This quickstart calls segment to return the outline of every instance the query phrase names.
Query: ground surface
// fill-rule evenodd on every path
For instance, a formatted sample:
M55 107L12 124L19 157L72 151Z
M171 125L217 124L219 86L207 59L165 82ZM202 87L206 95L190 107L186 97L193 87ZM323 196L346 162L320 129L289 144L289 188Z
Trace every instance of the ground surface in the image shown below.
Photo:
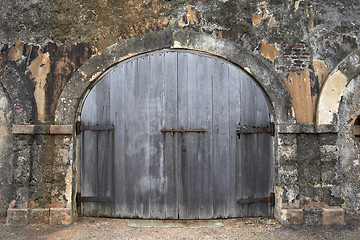
M351 224L339 227L322 227L300 226L282 226L273 220L259 219L236 219L214 222L214 224L190 222L177 224L172 221L170 225L165 222L159 222L153 225L157 227L148 227L153 224L146 224L136 221L131 221L119 219L91 218L79 218L72 226L56 226L42 225L22 227L6 226L3 218L0 224L0 239L24 239L28 240L37 239L139 239L274 239L278 240L285 239L347 239L360 239L360 227L358 223Z

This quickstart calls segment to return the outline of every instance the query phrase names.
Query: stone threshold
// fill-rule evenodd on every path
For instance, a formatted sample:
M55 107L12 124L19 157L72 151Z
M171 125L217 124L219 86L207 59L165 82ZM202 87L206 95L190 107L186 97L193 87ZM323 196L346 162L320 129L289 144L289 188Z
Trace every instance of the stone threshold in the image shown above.
M127 219L128 226L138 228L171 228L219 228L224 227L224 224L222 220L154 220L132 219Z

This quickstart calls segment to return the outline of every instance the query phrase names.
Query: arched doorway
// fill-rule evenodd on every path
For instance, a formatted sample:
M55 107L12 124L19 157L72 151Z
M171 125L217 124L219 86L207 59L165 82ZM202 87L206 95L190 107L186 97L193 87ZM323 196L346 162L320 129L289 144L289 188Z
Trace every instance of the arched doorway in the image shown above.
M272 169L272 143L270 117L267 102L260 88L245 72L226 61L209 55L192 51L178 50L162 50L134 57L119 64L108 72L95 86L86 98L81 114L82 133L81 138L81 214L87 216L105 216L139 218L184 219L198 219L261 216L271 216Z

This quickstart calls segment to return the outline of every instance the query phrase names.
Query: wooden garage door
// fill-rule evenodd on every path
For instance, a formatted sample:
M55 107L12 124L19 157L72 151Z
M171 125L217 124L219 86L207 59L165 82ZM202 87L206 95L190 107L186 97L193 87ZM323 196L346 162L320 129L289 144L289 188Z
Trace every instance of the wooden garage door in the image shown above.
M101 216L154 219L198 219L261 216L272 216L271 204L268 200L272 189L272 137L267 130L270 126L268 105L261 90L250 77L241 70L228 62L212 56L196 52L164 50L135 57L119 64L107 73L91 91L85 101L81 115L82 132L81 137L81 214L87 216Z

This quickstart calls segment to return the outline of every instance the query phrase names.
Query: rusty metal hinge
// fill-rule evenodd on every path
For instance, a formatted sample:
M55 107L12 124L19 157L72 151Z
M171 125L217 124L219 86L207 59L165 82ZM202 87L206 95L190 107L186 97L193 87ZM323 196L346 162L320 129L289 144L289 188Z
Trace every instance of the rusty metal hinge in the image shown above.
M275 126L274 122L270 122L270 126L271 132L270 130L271 136L275 136Z
M81 133L82 129L81 121L77 120L76 123L76 134L79 135Z
M76 192L76 205L79 210L81 206L81 200L80 202L81 194L79 191L77 194Z
M275 135L275 127L273 122L270 122L269 126L261 127L254 127L256 126L248 127L246 124L242 125L241 126L240 121L237 125L236 129L236 133L239 139L240 139L241 134L246 134L263 133L270 133L272 137L273 136Z

